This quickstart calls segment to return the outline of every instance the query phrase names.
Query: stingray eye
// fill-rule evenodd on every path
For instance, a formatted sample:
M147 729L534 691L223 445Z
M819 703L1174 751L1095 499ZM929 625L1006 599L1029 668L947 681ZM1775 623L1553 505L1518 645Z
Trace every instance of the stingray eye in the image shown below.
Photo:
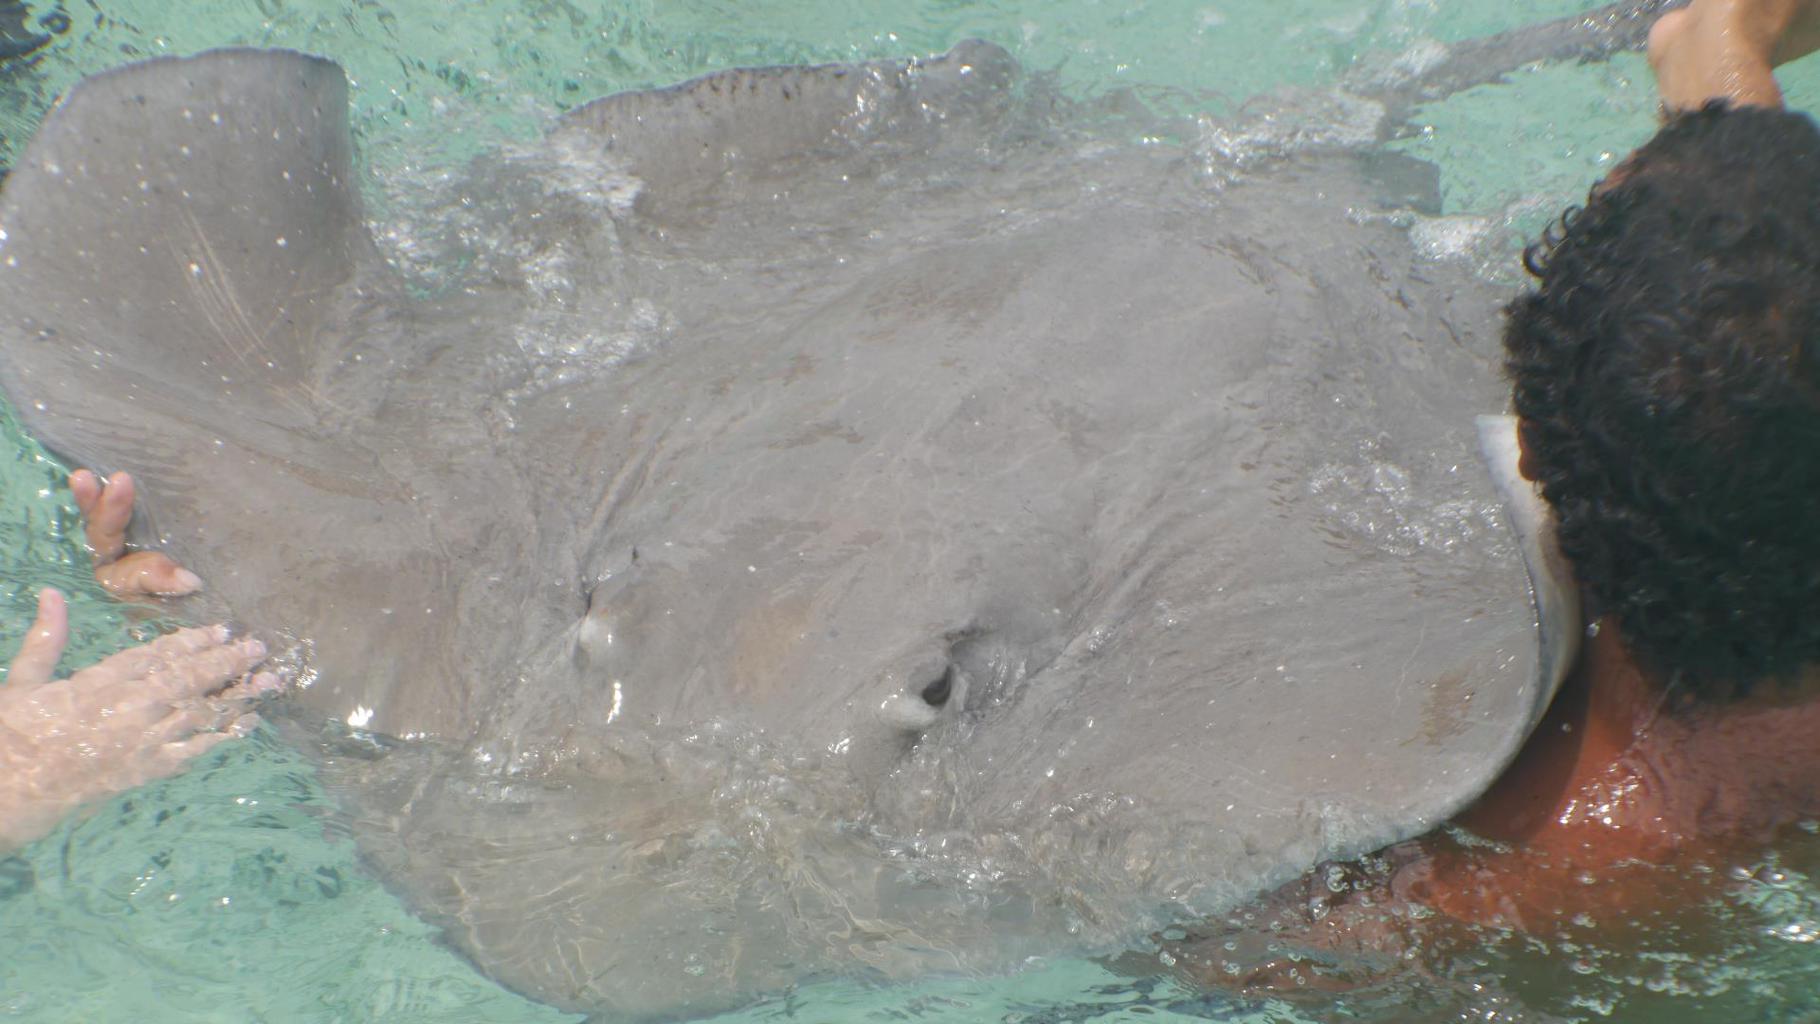
M921 692L922 699L932 707L942 707L950 698L954 689L955 667L950 663L939 678L925 686Z

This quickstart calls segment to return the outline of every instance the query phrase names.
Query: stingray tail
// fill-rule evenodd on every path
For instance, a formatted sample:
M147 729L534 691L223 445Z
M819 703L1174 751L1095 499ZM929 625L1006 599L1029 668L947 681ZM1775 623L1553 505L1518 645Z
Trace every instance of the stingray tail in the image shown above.
M1363 69L1346 84L1347 91L1381 101L1395 121L1413 108L1483 84L1495 82L1523 67L1542 62L1588 62L1606 60L1616 54L1644 48L1650 28L1661 14L1685 4L1688 0L1623 0L1586 12L1456 43L1423 59L1404 58L1389 66Z

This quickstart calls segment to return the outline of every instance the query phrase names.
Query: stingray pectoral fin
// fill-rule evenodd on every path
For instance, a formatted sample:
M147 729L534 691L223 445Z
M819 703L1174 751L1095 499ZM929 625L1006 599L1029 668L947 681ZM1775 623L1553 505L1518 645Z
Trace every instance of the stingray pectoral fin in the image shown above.
M667 88L620 93L586 104L565 116L556 137L604 147L626 170L649 185L683 193L710 183L735 166L750 171L813 151L843 136L854 139L878 128L899 127L906 118L936 122L965 107L1003 101L1007 84L1017 73L1016 61L1000 46L968 39L941 56L918 60L812 66L744 68L714 73Z
M5 385L29 429L64 452L87 459L128 458L143 435L147 417L165 416L203 432L248 419L282 428L317 423L330 413L321 392L340 332L325 329L338 315L344 288L371 254L352 177L345 77L332 62L284 51L223 50L195 57L139 63L84 80L52 111L0 193L0 342Z
M1531 585L1540 640L1539 683L1528 719L1533 729L1571 670L1579 652L1582 621L1580 594L1569 563L1556 541L1554 514L1533 483L1523 477L1518 467L1521 456L1515 417L1487 414L1476 418L1480 450L1518 542Z
M353 182L345 77L332 62L284 51L226 50L132 65L83 81L51 113L0 194L0 380L30 432L66 458L103 469L130 468L140 479L134 535L162 546L208 582L194 617L232 615L271 640L288 633L314 644L318 681L296 699L338 717L357 714L374 727L449 732L462 727L459 675L445 665L450 600L446 548L462 540L436 534L424 460L398 455L371 414L391 387L388 297Z
M141 482L135 537L167 542L174 531L211 532L210 541L178 554L212 584L251 574L254 544L266 548L320 494L361 495L359 459L325 438L337 416L324 393L352 283L371 252L352 180L345 77L333 63L285 51L226 50L130 65L81 81L54 107L0 193L0 381L27 429L61 456L100 469L131 468ZM242 533L257 538L242 548L232 543Z
M590 1013L590 1019L629 1021L697 1019L781 990L836 959L810 935L793 934L791 901L759 896L774 880L761 862L748 871L703 870L703 862L731 857L737 844L703 801L686 798L640 763L629 763L611 780L573 775L506 786L480 778L426 746L412 746L379 761L342 760L324 769L334 784L355 796L347 803L366 858L431 922L498 981L560 1008ZM796 899L814 901L821 891L808 881Z

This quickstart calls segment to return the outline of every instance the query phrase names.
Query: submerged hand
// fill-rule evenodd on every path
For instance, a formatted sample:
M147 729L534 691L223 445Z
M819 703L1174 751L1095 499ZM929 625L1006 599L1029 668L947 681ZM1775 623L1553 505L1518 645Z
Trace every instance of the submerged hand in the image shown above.
M224 627L182 630L110 657L65 679L52 677L68 638L67 606L58 590L41 590L37 617L0 690L0 850L38 838L76 806L177 772L186 762L228 739L246 735L259 721L247 708L250 701L280 688L279 679L267 673L245 677L264 657L265 649L257 640L230 641Z
M117 597L146 596L183 596L201 588L201 579L158 551L126 551L126 531L132 517L136 488L133 478L125 472L116 472L104 482L93 472L83 468L71 474L68 484L84 517L87 542L94 559L96 579Z

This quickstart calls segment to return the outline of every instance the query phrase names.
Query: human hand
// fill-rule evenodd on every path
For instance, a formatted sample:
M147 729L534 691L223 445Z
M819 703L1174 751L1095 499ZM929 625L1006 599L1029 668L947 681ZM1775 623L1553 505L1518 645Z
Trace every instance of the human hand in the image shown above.
M86 540L94 560L96 578L102 586L117 597L187 595L201 588L202 580L159 551L126 552L126 530L131 521L137 488L131 475L118 471L104 482L90 470L80 469L71 474L68 484L84 517Z
M230 640L225 626L181 630L117 654L61 680L53 676L68 639L67 607L62 594L48 587L40 592L37 616L0 689L0 849L23 844L48 832L65 814L81 804L177 773L186 762L227 740L248 734L259 722L249 703L282 687L271 673L247 674L263 660L266 648L256 640Z
M1712 99L1725 99L1741 105L1780 106L1783 97L1771 69L1820 48L1820 0L1694 0L1689 6L1664 14L1652 28L1647 49L1664 106L1670 110L1695 108Z

